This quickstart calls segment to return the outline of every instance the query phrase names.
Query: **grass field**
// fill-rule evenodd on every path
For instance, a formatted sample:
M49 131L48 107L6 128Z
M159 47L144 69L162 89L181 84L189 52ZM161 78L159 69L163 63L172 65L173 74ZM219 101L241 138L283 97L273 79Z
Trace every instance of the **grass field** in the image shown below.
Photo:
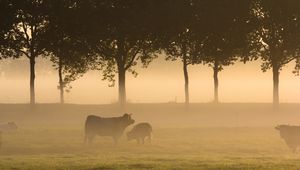
M236 107L224 105L219 108L205 105L194 108L187 114L176 108L171 111L171 107L163 109L162 113L158 112L163 106L155 107L131 108L130 112L133 112L137 122L144 121L149 121L153 124L154 136L152 144L138 145L133 141L129 142L123 137L118 146L114 146L110 138L97 137L92 146L84 146L83 141L83 123L87 114L97 112L104 116L117 115L117 111L98 106L68 106L62 107L58 105L39 105L37 109L32 112L25 105L5 105L0 107L0 121L16 121L19 126L18 132L2 133L2 139L3 143L0 152L0 170L8 169L15 170L21 169L36 170L50 169L89 170L138 169L136 170L151 169L186 170L195 169L222 170L267 169L271 170L276 169L286 170L291 169L300 169L300 151L294 155L279 136L273 125L281 121L295 124L299 123L298 105L294 105L290 108L278 113L272 113L269 106L260 105L255 107L247 105Z
M110 138L97 138L92 146L87 146L83 145L83 138L82 129L42 129L38 130L26 129L13 133L7 134L3 134L3 146L0 152L0 169L73 169L93 169L97 170L116 169L201 169L283 169L300 169L300 154L292 154L274 129L266 127L256 128L251 128L179 128L154 129L154 138L152 144L138 145L134 141L129 142L122 138L119 145L114 147Z

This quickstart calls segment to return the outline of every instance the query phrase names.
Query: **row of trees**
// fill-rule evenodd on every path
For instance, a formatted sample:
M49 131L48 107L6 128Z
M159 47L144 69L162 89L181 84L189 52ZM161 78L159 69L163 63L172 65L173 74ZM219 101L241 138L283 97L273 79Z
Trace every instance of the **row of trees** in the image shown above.
M101 71L105 80L109 80L113 86L117 75L118 81L120 106L124 107L126 102L126 73L137 74L134 68L140 61L145 68L160 53L165 54L167 60L178 60L182 61L185 84L185 104L189 105L189 87L188 66L192 64L206 64L213 68L215 89L215 102L218 102L218 74L226 66L233 64L237 61L246 62L259 59L263 62L261 66L262 71L273 70L273 101L276 106L279 102L279 73L284 66L292 61L296 61L295 74L299 74L300 64L300 0L294 0L189 0L100 0L0 0L0 46L1 58L26 56L30 62L30 103L35 104L34 84L35 76L35 58L43 56L50 57L58 71L60 93L62 103L65 88L73 81L84 74L88 69L96 69Z

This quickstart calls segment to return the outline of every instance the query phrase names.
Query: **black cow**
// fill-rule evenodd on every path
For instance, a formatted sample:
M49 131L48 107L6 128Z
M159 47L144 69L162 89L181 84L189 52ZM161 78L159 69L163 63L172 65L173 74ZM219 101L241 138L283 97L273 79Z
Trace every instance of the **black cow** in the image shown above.
M96 135L103 136L111 136L113 139L115 144L117 144L119 139L123 133L126 127L127 127L135 122L132 118L130 114L125 113L123 116L119 117L113 117L105 118L93 115L89 115L86 120L85 125L85 143L87 142L90 144Z
M280 132L280 137L284 139L286 144L287 144L290 149L292 149L293 153L295 153L297 148L300 144L300 126L281 125L280 125L278 126L277 126L274 128Z

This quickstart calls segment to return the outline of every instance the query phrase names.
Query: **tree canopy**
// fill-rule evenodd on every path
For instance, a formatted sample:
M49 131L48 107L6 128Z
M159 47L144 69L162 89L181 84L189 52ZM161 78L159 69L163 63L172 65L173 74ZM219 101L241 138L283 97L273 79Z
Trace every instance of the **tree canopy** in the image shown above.
M118 79L119 101L123 107L126 102L126 73L137 75L135 67L140 63L145 67L160 54L166 54L165 59L170 60L182 60L183 68L185 83L186 103L189 103L188 77L188 64L207 64L212 67L214 71L215 92L217 95L218 79L218 74L224 67L233 64L237 61L262 60L261 70L265 71L272 69L273 73L274 95L274 103L279 103L279 73L284 66L294 60L296 60L295 73L299 72L300 26L300 4L299 0L213 0L125 0L83 0L25 0L21 1L13 0L0 0L0 41L1 57L15 57L26 56L30 62L30 87L31 103L35 103L34 91L35 69L35 58L41 56L49 56L59 74L59 86L61 91L72 81L83 75L89 69L96 69L101 71L104 80L108 80L112 86Z

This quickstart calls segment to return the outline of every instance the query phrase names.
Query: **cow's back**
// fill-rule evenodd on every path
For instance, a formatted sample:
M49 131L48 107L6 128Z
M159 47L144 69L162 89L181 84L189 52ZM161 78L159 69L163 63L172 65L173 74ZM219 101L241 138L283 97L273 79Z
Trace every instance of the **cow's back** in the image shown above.
M280 130L281 135L283 138L287 138L300 139L300 127L296 126L289 126L287 127L286 127Z
M88 134L96 134L102 136L113 136L117 134L115 133L120 133L121 131L118 118L113 117L111 118L104 118L97 116L93 115L89 115L86 120L85 127L85 133Z
M145 122L141 123L140 123L134 126L132 130L132 133L137 136L146 136L151 135L152 131L152 126L148 123L143 123Z

